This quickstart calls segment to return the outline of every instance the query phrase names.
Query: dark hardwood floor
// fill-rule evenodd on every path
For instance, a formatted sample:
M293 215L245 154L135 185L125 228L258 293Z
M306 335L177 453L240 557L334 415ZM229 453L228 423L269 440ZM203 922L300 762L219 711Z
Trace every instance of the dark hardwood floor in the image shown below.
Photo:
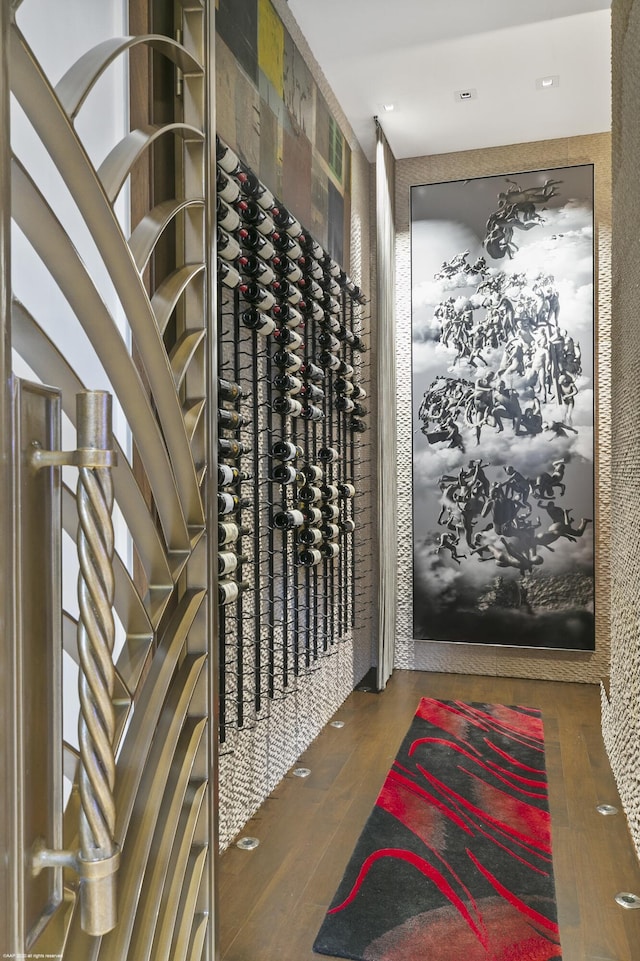
M603 745L600 727L600 692L598 686L502 678L396 671L384 694L353 693L335 716L346 723L342 730L327 726L298 762L313 772L304 780L288 774L241 833L259 838L261 846L250 852L231 847L222 857L219 876L221 959L231 961L320 961L311 946L354 846L422 695L532 706L542 709L545 730L555 869L563 961L640 961L640 909L623 909L613 899L621 890L640 894L640 869L623 814L605 818L595 810L598 803L620 804Z

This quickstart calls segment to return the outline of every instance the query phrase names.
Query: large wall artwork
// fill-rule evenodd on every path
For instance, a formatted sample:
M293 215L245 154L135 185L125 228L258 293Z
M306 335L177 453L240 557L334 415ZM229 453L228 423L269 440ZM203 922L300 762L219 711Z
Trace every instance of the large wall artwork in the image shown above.
M594 648L594 469L593 166L586 165L412 187L412 283L414 638L526 647L589 650Z

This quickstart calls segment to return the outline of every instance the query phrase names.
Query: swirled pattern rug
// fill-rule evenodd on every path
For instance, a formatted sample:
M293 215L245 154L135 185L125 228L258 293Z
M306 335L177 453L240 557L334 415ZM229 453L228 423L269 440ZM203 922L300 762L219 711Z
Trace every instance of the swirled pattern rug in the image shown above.
M423 699L363 831L314 944L315 952L363 961L557 961L561 955L555 899L542 720L538 709Z

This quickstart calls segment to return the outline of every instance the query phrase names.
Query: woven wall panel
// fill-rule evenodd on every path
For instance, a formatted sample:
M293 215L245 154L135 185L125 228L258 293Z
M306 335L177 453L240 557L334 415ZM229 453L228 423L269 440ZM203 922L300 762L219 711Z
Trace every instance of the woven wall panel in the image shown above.
M397 162L396 203L397 231L397 313L399 528L398 630L395 666L408 669L595 682L608 673L610 600L609 546L611 533L610 479L611 467L610 363L611 359L611 224L610 201L611 191L610 134L597 135L523 144L404 160ZM412 625L412 522L411 379L410 375L411 337L410 186L582 163L595 163L595 205L597 277L597 440L596 649L594 653L521 650L414 640Z
M640 189L638 179L640 154L640 2L636 0L613 0L613 133L614 155L613 210L614 215L612 304L613 308L613 341L612 374L616 387L612 403L613 435L612 498L616 511L611 540L612 573L611 668L609 699L603 694L603 732L606 746L637 851L640 857L640 634L638 597L640 577L640 545L637 534L640 523L640 428L637 411L640 386L640 342L638 320L640 237L637 224L640 213Z

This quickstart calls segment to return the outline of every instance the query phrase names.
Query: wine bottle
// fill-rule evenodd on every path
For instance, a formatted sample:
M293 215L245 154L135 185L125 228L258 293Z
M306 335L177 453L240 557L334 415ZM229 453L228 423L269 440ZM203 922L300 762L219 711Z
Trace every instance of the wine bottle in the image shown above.
M304 298L308 299L312 298L319 301L323 296L322 291L317 282L310 278L304 278L304 277L298 281L298 286Z
M321 489L313 485L305 485L299 489L298 494L299 501L309 504L316 503L322 499L322 494Z
M305 527L298 531L297 538L298 543L308 546L318 545L322 543L322 533L318 528L312 527Z
M325 293L336 298L340 296L341 292L340 287L334 278L330 275L325 273L319 283Z
M341 310L340 305L334 297L325 293L318 301L324 310L332 314L339 314Z
M303 234L300 238L301 245L306 255L313 258L318 261L325 256L325 252L318 242L314 238L307 234Z
M355 336L352 331L347 328L342 324L337 334L338 339L348 344L348 345L352 345L355 338Z
M324 471L320 466L313 464L307 464L302 470L302 472L307 481L312 484L316 484L324 479Z
M311 525L320 524L323 519L322 514L319 508L310 506L306 506L301 510L306 524Z
M359 335L354 335L354 341L352 345L354 350L364 353L368 350L367 346Z
M346 499L350 499L354 497L356 492L355 486L350 483L340 483L338 487L340 497Z
M338 371L341 362L338 356L327 351L322 351L318 358L321 365L326 369Z
M271 240L257 230L252 226L242 226L238 233L238 237L240 242L244 248L252 253L258 254L264 260L269 260L275 256L276 252Z
M360 433L366 432L367 428L366 424L362 421L352 417L349 423L349 427L352 431Z
M242 169L238 156L231 148L222 141L220 137L216 134L216 162L225 172L234 174L237 171Z
M241 255L241 248L237 240L219 226L216 231L216 247L218 256L226 261L233 262Z
M302 404L297 400L286 395L277 395L272 400L271 405L274 411L283 415L300 416L302 412Z
M232 289L238 286L241 282L241 275L232 264L223 260L218 257L217 264L217 272L218 280L227 287Z
M311 383L305 383L300 390L301 397L313 403L321 402L324 399L325 395L324 391L319 387Z
M237 212L227 204L218 196L216 204L217 223L227 231L233 232L239 229L241 225L241 221Z
M321 306L313 299L303 299L298 303L297 308L303 316L311 318L317 321L322 321L324 318L324 312Z
M349 378L353 377L354 371L353 366L349 364L344 361L340 361L338 372L341 376L345 378Z
M318 422L324 420L324 413L322 409L315 405L307 404L302 406L300 415L303 419L314 422Z
M320 264L324 269L327 272L333 277L337 277L340 273L341 268L329 254L324 254L323 256L318 258Z
M357 384L353 386L353 391L352 396L354 400L359 400L364 399L368 396L366 390Z
M276 458L284 462L289 462L303 456L304 452L300 446L288 441L276 441L271 448L271 455Z
M250 451L250 447L239 441L218 437L218 443L219 455L223 457L236 458Z
M320 547L320 549L322 556L329 559L333 559L337 557L340 549L338 544L332 541L325 541Z
M330 484L324 484L321 488L323 498L327 501L336 500L339 496L339 490L338 486Z
M296 283L301 281L302 277L302 270L297 264L284 254L277 253L273 259L273 266L276 272L291 283Z
M228 400L236 400L248 396L248 393L238 384L219 378L218 381L218 392L223 399Z
M339 453L337 449L332 447L323 447L318 451L317 458L323 463L332 463L339 460Z
M239 184L232 176L227 174L222 170L218 168L216 179L216 190L218 196L228 203L235 203L239 198L241 193Z
M339 508L336 504L330 503L324 503L320 509L321 515L324 520L332 523L338 521L340 512Z
M363 405L359 403L355 403L353 412L355 417L363 417L367 415L368 409Z
M249 479L249 475L245 472L239 470L226 464L218 464L218 485L222 487L238 483Z
M240 317L243 324L248 328L254 330L261 335L266 336L274 332L276 328L276 324L273 319L255 307L251 307L241 313Z
M276 230L271 238L276 249L280 252L287 255L292 259L296 259L302 255L302 250L298 242L284 231Z
M333 523L324 523L320 529L323 537L327 540L331 540L339 537L340 529L338 525Z
M284 230L292 237L296 239L301 235L302 229L300 224L284 206L275 206L272 211L272 215L274 223L280 230Z
M307 380L315 382L322 381L324 378L324 371L318 366L306 358L300 368L300 374Z
M285 371L290 372L296 371L300 369L302 364L302 359L298 356L285 349L279 349L273 356L273 361L277 366L282 367Z
M246 562L248 559L247 555L239 555L232 551L226 551L218 554L218 575L223 576L234 572L241 564Z
M267 236L273 234L275 228L272 218L255 201L242 199L236 203L236 207L244 224L255 227L257 231Z
M330 352L334 352L334 353L340 349L340 341L329 331L324 330L317 336L318 343L325 349Z
M305 522L301 511L293 508L292 510L280 511L274 514L273 519L274 527L281 530L290 530L299 527Z
M322 562L322 555L318 549L314 548L301 550L298 554L298 560L301 565L309 567L316 566Z
M302 295L299 289L284 279L276 279L271 284L271 290L280 300L285 300L294 305L298 304L302 299Z
M303 342L302 337L292 329L287 327L283 327L274 331L274 341L282 346L287 346L290 350L294 350L301 346Z
M354 384L350 380L343 378L338 378L334 383L334 388L337 393L347 395L353 395L355 388Z
M284 463L275 465L272 469L271 475L271 479L275 482L283 484L293 483L297 482L299 484L304 485L306 481L305 475L291 464Z
M241 510L252 506L249 498L242 498L231 494L227 492L220 492L218 495L218 515L221 516L235 513Z
M231 521L218 522L218 545L222 546L236 542L240 536L251 533L251 529L247 527L243 527L236 523Z
M334 404L335 408L340 411L349 412L353 411L355 406L353 401L351 399L347 394L341 394L335 399Z
M235 410L231 410L220 408L218 411L218 423L222 428L229 429L236 429L248 423L247 418L239 412Z
M354 532L355 528L355 523L352 519L348 518L338 522L338 526L341 531L346 534Z
M238 268L243 275L259 281L263 284L267 285L272 283L275 279L275 273L271 266L255 254L251 253L240 257L237 264Z
M270 210L274 206L275 200L272 193L259 180L253 172L249 170L245 170L238 177L243 195L248 198L255 200L264 211Z
M226 579L218 582L218 589L219 605L225 605L236 602L242 592L250 586L248 582L238 582Z
M271 292L263 287L255 281L251 281L240 284L239 289L242 296L247 302L265 311L271 310L275 303L275 298Z
M323 319L321 326L328 328L333 334L338 334L340 327L338 317L323 310Z
M303 385L301 380L290 374L284 374L278 373L273 380L273 385L276 390L294 395L300 393Z
M298 258L298 264L306 277L317 281L323 277L323 270L319 263L313 258L305 254Z
M272 316L279 322L284 323L286 326L294 328L300 326L303 320L299 311L288 303L274 305L271 311Z

